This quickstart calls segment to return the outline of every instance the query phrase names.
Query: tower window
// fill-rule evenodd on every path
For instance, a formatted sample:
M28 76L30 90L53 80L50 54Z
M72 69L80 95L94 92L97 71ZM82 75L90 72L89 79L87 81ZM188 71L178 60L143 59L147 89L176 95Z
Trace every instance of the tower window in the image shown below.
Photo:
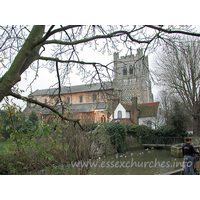
M127 75L127 68L125 66L123 69L123 75Z
M120 109L118 112L118 119L121 119L122 117L122 111Z
M134 66L130 65L129 70L129 74L133 74L133 67Z

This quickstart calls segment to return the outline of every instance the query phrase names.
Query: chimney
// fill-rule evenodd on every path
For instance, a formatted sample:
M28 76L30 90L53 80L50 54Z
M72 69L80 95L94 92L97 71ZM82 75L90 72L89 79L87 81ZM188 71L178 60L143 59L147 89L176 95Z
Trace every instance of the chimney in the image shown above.
M131 118L135 124L138 124L138 119L139 111L137 105L138 105L137 101L138 99L136 94L134 97L133 96L131 100L132 102L131 117Z
M120 101L119 98L113 98L112 101L112 109L113 113L115 108L116 108Z
M131 99L132 103L132 108L137 109L137 101L138 99L136 95Z

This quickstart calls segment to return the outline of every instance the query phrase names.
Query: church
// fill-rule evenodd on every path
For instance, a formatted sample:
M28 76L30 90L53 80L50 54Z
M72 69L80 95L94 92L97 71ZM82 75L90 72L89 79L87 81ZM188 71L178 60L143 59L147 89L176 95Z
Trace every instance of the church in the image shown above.
M144 56L143 49L138 48L136 55L130 55L119 57L119 53L114 53L113 57L114 69L114 76L111 82L78 85L69 87L65 86L61 88L60 94L61 98L64 103L64 112L61 108L61 103L58 97L58 89L56 88L37 90L30 94L29 97L30 97L44 103L52 106L61 112L67 117L75 118L80 119L80 123L91 122L98 123L96 122L102 123L110 121L110 117L113 118L114 111L117 107L119 103L126 105L131 105L133 98L137 98L137 104L144 104L153 103L153 95L151 89L151 83L149 75L149 71L148 56ZM52 111L51 111L46 108L42 108L37 105L28 103L24 113L28 116L34 108L37 114L42 120L46 120L53 115ZM132 120L132 122L138 124L137 120Z

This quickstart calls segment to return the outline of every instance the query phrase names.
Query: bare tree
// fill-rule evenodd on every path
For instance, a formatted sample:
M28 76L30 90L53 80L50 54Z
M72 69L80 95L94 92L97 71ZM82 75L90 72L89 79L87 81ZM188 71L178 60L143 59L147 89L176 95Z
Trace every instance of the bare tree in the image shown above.
M176 95L183 103L188 112L193 118L193 131L196 136L199 131L198 121L199 119L199 93L200 61L200 40L197 38L180 38L176 45L169 42L163 47L162 51L158 54L157 58L157 64L158 68L156 72L158 83L159 85L166 86Z
M174 103L176 101L178 101L177 96L176 97L172 90L171 92L170 89L170 88L166 88L158 92L157 96L156 97L156 101L159 101L161 106L162 112L162 116L164 119L166 125L169 125L171 122L171 117L173 109Z
M58 78L58 85L59 91L66 77L70 72L74 68L78 69L81 76L91 82L97 80L101 82L106 78L111 76L112 68L110 64L104 65L102 63L92 62L87 62L80 59L79 54L84 48L86 46L90 47L95 50L104 53L112 53L113 50L118 51L122 48L127 48L127 51L133 45L138 44L145 49L145 53L150 53L163 43L173 42L175 44L180 34L189 35L200 37L200 33L196 33L192 27L188 26L135 26L104 26L96 25L84 26L80 25L50 26L37 25L32 27L28 26L0 26L0 61L2 71L0 81L0 102L7 96L12 96L16 98L48 108L59 115L62 118L69 121L78 122L79 120L65 118L52 107L27 97L22 96L13 90L13 86L21 80L21 75L26 72L26 70L32 67L36 72L36 77L39 72L39 67L42 61L47 61L48 68L56 73ZM107 73L105 76L105 70Z

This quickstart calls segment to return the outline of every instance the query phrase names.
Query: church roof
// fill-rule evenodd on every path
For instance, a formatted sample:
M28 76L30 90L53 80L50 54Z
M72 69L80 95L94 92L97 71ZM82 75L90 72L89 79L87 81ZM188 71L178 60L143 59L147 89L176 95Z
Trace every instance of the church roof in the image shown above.
M79 93L81 92L98 91L102 89L114 89L112 82L105 82L101 84L100 83L96 83L83 85L69 86L65 86L61 88L61 94ZM52 88L48 89L43 89L34 91L33 93L28 96L35 96L52 95L58 95L59 91L59 89L57 88Z
M89 103L73 104L66 106L65 107L65 111L66 109L68 110L72 113L87 112L94 112L94 110L105 110L106 108L106 102L99 102L97 103ZM32 107L27 107L25 111L25 113L30 114L32 110L36 110L34 111L39 114L39 113L43 115L53 114L53 112L47 108L43 108L40 106L36 105ZM61 105L58 105L53 108L55 109L61 113Z
M130 112L132 108L132 106L128 104L122 103L121 104L125 109L126 111Z

